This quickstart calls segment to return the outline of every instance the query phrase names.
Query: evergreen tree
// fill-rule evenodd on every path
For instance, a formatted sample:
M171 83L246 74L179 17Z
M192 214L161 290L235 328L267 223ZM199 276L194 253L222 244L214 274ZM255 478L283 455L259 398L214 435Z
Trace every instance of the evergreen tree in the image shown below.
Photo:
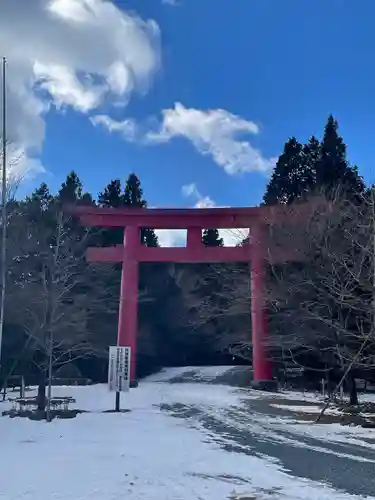
M123 197L122 193L121 182L118 178L110 182L98 196L98 203L100 207L113 208L120 208L123 204ZM123 243L123 228L112 228L110 229L101 229L101 246L112 246Z
M98 204L102 207L109 207L118 208L122 207L135 208L147 208L147 203L143 196L143 192L140 181L135 173L131 173L126 181L124 191L122 191L121 181L117 179L110 182L98 196ZM102 243L105 247L123 243L123 232L122 228L112 228L102 231ZM153 229L143 228L140 236L142 244L152 247L158 246L158 238Z
M44 212L48 209L53 198L46 183L42 183L39 188L35 189L30 196L26 197L24 204L30 205L39 212Z
M92 193L87 192L85 193L84 193L79 201L79 204L86 205L95 205L95 202L91 194Z
M320 156L316 166L316 182L318 188L324 188L328 196L333 195L337 188L341 188L343 192L350 196L363 194L365 187L362 179L359 175L356 167L351 167L348 162L346 156L346 146L342 138L338 133L338 123L331 114L326 124L320 152Z
M303 146L303 173L301 181L303 186L304 193L308 193L312 191L316 184L316 165L319 160L320 156L320 152L321 146L319 140L315 136L311 136L308 143Z
M147 208L147 203L143 196L143 192L139 178L133 173L131 173L128 178L126 182L123 198L123 204L128 207L133 208ZM145 245L150 247L154 247L158 246L158 239L156 234L154 230L149 228L142 228L141 233L141 243Z
M154 229L147 228L143 228L141 231L141 242L147 246L148 247L155 247L159 246L158 238L156 234Z
M357 167L352 167L348 162L346 156L346 146L342 138L338 133L338 124L331 114L326 124L323 139L320 144L316 137L312 136L307 144L303 146L293 137L286 142L283 153L280 155L264 196L264 204L287 203L303 199L309 194L314 192L319 194L323 191L328 196L333 196L339 188L341 195L356 196L363 194L365 188L363 180L359 175Z
M63 206L66 204L89 205L93 205L94 202L90 193L83 193L82 183L76 172L72 171L67 175L65 182L64 180L59 191L56 198ZM74 218L74 226L79 226L80 223L78 218Z
M105 188L103 192L99 193L98 198L98 202L100 206L105 207L111 207L116 208L120 207L123 203L123 197L121 191L121 181L117 179L111 181Z
M223 246L224 245L223 238L220 237L219 232L217 229L206 229L203 231L202 238L202 242L204 246L213 247Z
M315 175L315 168L320 156L321 145L319 141L315 136L311 136L308 143L303 147L304 160L305 166L306 164ZM314 179L315 181L315 176Z
M59 191L58 195L59 199L65 202L74 203L82 198L82 184L76 172L72 171L67 175L65 182L62 185Z
M346 159L346 146L341 136L338 135L338 123L331 114L328 118L325 128L321 148L320 155L316 170L317 176L317 184L328 188L333 187L337 184L338 179L344 179L348 166Z
M131 173L126 181L125 190L123 197L123 202L125 206L135 207L142 208L146 208L147 204L143 197L143 192L140 181L135 173Z
M56 204L55 199L51 193L46 183L42 183L39 188L35 189L30 196L25 198L25 200L21 203L21 207L24 211L24 219L28 221L30 225L28 229L30 231L32 227L33 236L40 241L41 248L44 243L48 247L53 243L52 239L47 240L51 235L50 231L46 231L46 228L54 229L56 222Z
M303 147L294 136L285 143L284 150L277 162L263 199L265 204L271 204L282 203L287 204L292 202L301 197L301 177L305 176Z

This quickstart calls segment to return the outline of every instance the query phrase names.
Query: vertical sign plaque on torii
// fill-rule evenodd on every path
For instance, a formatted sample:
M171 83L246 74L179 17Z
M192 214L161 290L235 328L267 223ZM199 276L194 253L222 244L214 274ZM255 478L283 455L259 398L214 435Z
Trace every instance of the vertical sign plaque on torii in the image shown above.
M117 392L125 392L129 391L130 383L130 367L131 349L130 347L116 346L110 346L109 351L108 383L110 391Z

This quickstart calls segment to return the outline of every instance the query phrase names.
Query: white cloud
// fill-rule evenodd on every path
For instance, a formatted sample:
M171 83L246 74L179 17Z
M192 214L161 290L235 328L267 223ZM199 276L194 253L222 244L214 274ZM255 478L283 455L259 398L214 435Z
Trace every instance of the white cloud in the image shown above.
M210 155L216 164L223 168L230 175L246 172L257 172L269 174L275 165L277 158L266 158L259 149L254 148L249 141L240 137L251 134L256 135L261 131L256 123L243 119L223 109L209 110L200 110L192 108L186 108L180 103L175 103L175 108L162 110L162 122L156 126L156 130L150 130L149 124L154 120L149 119L147 123L141 126L132 121L132 130L137 132L137 138L133 133L129 133L129 120L117 121L108 116L100 116L99 120L92 120L95 125L99 124L105 127L111 132L120 133L124 139L132 141L136 140L145 145L166 143L177 137L182 137L190 141L201 155Z
M193 208L213 208L219 206L208 196L202 195L198 189L196 183L192 183L182 186L181 190L183 195L188 198L191 198L194 202ZM156 233L158 235L160 246L182 246L186 244L186 230L157 230ZM223 238L225 246L234 246L240 243L245 238L248 236L248 230L244 229L238 229L235 228L231 229L220 229L218 234Z
M219 207L209 196L205 196L201 194L197 187L195 183L190 184L182 186L182 192L184 196L191 197L195 199L194 208L210 208ZM220 237L222 237L224 241L225 246L234 246L240 243L248 234L248 230L242 229L238 229L234 228L232 229L220 229L219 231Z
M165 247L170 247L185 246L186 244L187 231L179 229L178 230L160 229L154 231L157 235L160 246Z
M7 148L7 156L8 160L7 165L7 180L9 191L13 196L15 194L21 182L25 180L33 177L37 174L45 172L45 170L38 157L27 157L22 149L13 143L8 143ZM2 162L2 150L0 153L0 162ZM0 174L0 181L2 176Z
M182 186L182 194L186 197L190 197L196 200L193 208L212 208L216 206L216 204L211 198L207 196L203 196L199 191L195 183L193 183L186 185Z
M124 136L126 140L131 142L137 139L138 128L136 122L132 119L126 119L122 121L118 121L114 120L107 115L97 115L90 118L91 122L96 126L102 126L111 132L117 132Z
M34 75L40 90L44 90L51 96L56 107L70 106L79 112L86 113L95 108L100 104L103 94L106 90L105 86L94 85L91 78L87 77L85 82L81 81L70 69L64 66L56 64L44 64L36 60L33 69Z
M162 0L162 4L167 5L174 6L178 6L181 4L176 0Z
M186 108L180 103L175 103L174 109L164 109L162 123L157 131L149 132L146 138L151 143L165 143L177 137L183 137L191 141L195 148L203 155L210 155L216 163L223 168L229 174L254 171L268 173L274 166L276 159L272 158L265 158L260 151L252 146L248 140L241 139L241 136L260 133L258 125L222 109L202 110L191 108Z
M52 105L58 108L70 107L81 113L96 111L102 104L126 104L133 91L145 91L154 73L158 69L160 52L159 45L159 29L155 22L143 20L116 7L115 3L104 0L2 0L0 4L0 54L7 56L8 66L7 102L8 114L8 135L18 149L23 149L26 164L28 158L35 159L41 152L45 136L45 115Z

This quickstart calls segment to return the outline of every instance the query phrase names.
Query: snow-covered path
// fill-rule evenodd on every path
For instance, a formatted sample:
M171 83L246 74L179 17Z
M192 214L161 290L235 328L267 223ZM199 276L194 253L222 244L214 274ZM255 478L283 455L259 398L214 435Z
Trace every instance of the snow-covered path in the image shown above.
M71 420L55 420L50 424L20 419L0 418L1 451L0 460L0 499L15 500L114 500L125 498L129 500L214 500L236 498L299 500L351 500L365 498L338 491L326 485L289 474L282 467L282 463L266 453L260 453L249 444L236 442L235 431L239 431L245 425L237 417L245 415L247 402L243 392L225 386L202 384L173 384L158 382L151 378L123 397L123 404L131 412L118 414L102 412L113 407L113 395L108 393L106 386L54 388L55 395L71 395L77 399L77 407L89 411ZM259 429L258 438L254 432L255 418L249 428L249 439L258 440L263 434ZM224 424L229 417L238 422L233 427L215 426L215 422Z
M163 409L176 417L189 419L192 425L204 427L210 434L212 440L228 451L272 460L290 474L296 477L305 478L319 482L323 481L340 490L352 494L373 495L375 488L373 472L375 463L375 451L374 430L330 424L314 425L310 422L298 421L283 416L268 414L268 407L264 400L247 400L244 407L236 407L213 411L200 409L190 405L164 405Z

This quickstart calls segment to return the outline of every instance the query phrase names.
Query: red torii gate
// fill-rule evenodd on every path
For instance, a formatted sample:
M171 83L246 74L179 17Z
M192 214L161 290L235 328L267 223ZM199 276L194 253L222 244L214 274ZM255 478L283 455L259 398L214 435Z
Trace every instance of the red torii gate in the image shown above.
M92 247L88 249L87 260L94 262L122 262L122 271L118 331L118 346L131 346L131 381L136 383L136 364L138 317L138 290L139 264L145 262L206 263L231 262L249 262L251 272L251 306L254 384L262 388L273 380L272 365L265 345L268 333L267 323L265 289L265 262L271 258L273 263L284 262L293 255L293 249L272 249L271 254L267 245L267 226L284 221L290 220L292 215L303 219L311 209L311 204L301 204L294 213L286 206L270 207L231 208L174 209L103 208L80 206L72 208L84 225L92 227L124 227L124 244L119 246L102 248ZM146 247L140 243L140 228L167 229L187 229L187 247ZM250 230L248 243L234 247L205 247L202 243L202 230L208 228L227 229L234 228Z

